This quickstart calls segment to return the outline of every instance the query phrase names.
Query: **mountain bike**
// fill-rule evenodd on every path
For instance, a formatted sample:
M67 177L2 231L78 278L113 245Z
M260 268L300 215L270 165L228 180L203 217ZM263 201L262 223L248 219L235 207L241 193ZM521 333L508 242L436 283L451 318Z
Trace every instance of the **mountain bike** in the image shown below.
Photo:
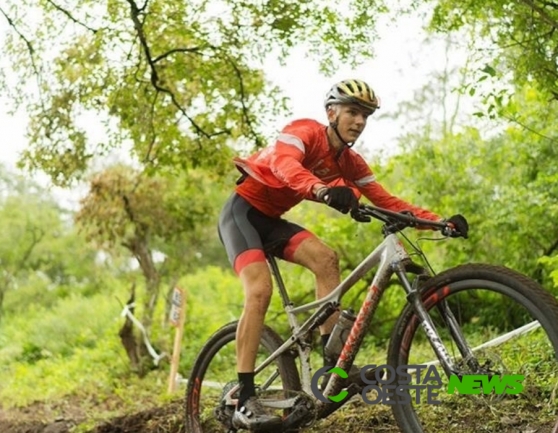
M389 426L392 414L400 431L409 433L457 431L461 432L536 431L538 427L554 425L558 390L558 302L534 280L505 267L486 264L463 264L435 275L421 249L406 237L403 230L409 227L427 228L443 232L445 240L460 234L448 232L447 224L417 218L408 213L397 213L369 205L360 205L359 214L382 221L383 240L327 297L301 305L295 305L289 296L275 259L269 254L267 259L279 293L291 333L285 340L267 324L264 328L257 358L256 383L258 396L269 411L282 416L282 425L272 431L301 431L338 410L348 403L364 405L372 418L377 410ZM236 321L222 327L211 336L197 356L188 381L185 404L186 431L190 433L234 432L230 422L237 396L235 345ZM374 267L376 272L334 367L316 370L316 361L322 346L314 343L313 333L329 316L341 308L343 296ZM357 357L366 361L372 354L361 348L377 308L394 274L398 280L404 305L391 333L385 364L361 368L357 380L350 381L346 378ZM419 398L425 378L418 377L432 367L440 371L436 404L428 404ZM515 375L516 389L502 381L506 375ZM325 386L317 386L317 373L328 381ZM457 388L457 381L470 383L470 389ZM413 261L416 254L424 260L423 265ZM395 383L398 387L388 389L387 383ZM377 405L379 395L388 396Z

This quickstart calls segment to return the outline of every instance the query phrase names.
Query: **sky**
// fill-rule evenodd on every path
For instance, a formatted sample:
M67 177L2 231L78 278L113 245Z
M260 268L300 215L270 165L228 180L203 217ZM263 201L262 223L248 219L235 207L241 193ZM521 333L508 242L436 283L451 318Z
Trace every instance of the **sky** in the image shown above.
M325 76L319 70L317 63L307 57L303 49L294 50L285 66L279 66L273 58L268 59L264 68L270 80L281 88L289 100L291 113L277 117L269 129L278 130L292 119L306 117L312 118L325 122L325 112L322 104L327 91L335 82L349 78L357 78L368 82L381 99L382 105L380 110L370 118L368 125L357 144L357 149L366 150L367 154L378 152L385 154L393 153L397 148L397 137L402 125L395 120L384 115L396 113L400 104L412 97L413 92L425 83L428 74L443 67L446 59L441 42L425 45L423 41L425 33L422 29L424 23L413 17L407 17L397 22L383 22L378 30L382 38L375 45L375 56L354 69L347 65L341 67L331 76ZM27 120L24 113L9 115L6 100L0 99L0 129L6 138L0 144L0 162L14 169L19 155L26 146L25 130ZM0 15L0 41L8 27L6 21ZM459 62L464 53L454 52L452 61ZM45 176L37 175L37 180L44 184L49 184ZM63 196L68 194L58 191Z
M325 94L334 83L344 79L355 78L364 80L372 87L381 100L382 106L370 119L368 125L360 139L360 144L370 150L380 150L388 152L396 147L398 133L401 126L397 121L382 115L396 113L400 103L412 97L413 92L424 84L427 75L434 70L442 68L445 61L440 44L426 47L421 41L425 34L422 28L423 23L409 16L397 23L389 23L381 33L383 38L375 44L375 57L355 68L345 65L329 77L321 74L316 63L306 57L302 49L293 54L285 68L274 66L273 60L268 62L267 73L284 91L289 97L293 114L279 118L274 126L278 130L291 118L309 117L326 122L323 102Z

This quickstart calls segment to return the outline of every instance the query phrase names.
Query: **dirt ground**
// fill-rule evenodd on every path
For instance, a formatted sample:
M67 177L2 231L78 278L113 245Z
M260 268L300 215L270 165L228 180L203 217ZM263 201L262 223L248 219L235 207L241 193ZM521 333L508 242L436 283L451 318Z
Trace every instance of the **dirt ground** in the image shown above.
M162 406L149 408L145 410L123 416L114 417L107 421L96 424L89 419L86 413L77 402L72 403L66 402L53 406L38 404L22 409L0 410L0 433L70 433L80 424L79 433L186 433L183 424L183 408L182 401L178 400ZM394 433L399 430L392 423L382 420L358 419L351 420L346 417L342 420L331 420L310 429L309 433L327 431L331 433L347 432L347 421L354 432ZM510 422L507 426L503 425L497 431L504 433L554 433L553 424L534 422L527 427L520 427ZM108 407L111 402L104 402Z
M0 433L70 433L75 426L89 421L86 414L78 408L67 405L63 407L47 407L43 405L35 405L24 409L5 411L0 409ZM98 424L87 431L87 433L185 433L182 421L182 403L178 401L159 407L151 408L141 412L113 418L109 421ZM57 417L52 417L52 413L58 413Z

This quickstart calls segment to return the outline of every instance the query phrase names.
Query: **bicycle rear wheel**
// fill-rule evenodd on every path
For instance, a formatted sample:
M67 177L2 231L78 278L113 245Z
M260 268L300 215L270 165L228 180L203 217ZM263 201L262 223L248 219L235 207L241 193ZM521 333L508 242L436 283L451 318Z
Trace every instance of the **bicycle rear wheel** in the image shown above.
M465 390L450 395L449 379L441 367L411 306L407 305L399 318L391 338L388 354L388 363L395 368L401 365L433 363L440 373L442 385L434 399L440 403L435 405L427 404L424 391L409 391L405 403L402 396L398 396L398 403L392 407L394 416L401 430L408 433L457 431L465 433L491 432L550 431L556 420L558 381L558 304L553 296L532 280L507 268L488 265L470 264L451 269L423 282L421 296L446 348L462 374L487 374L489 380L494 376L494 383L499 383L501 375L524 375L518 394L513 394L486 386L476 381L479 394L471 395ZM473 358L465 359L459 352L456 340L449 331L442 308L445 304L450 308L468 345L473 351ZM424 378L417 381L413 374L411 385L421 384ZM423 401L417 403L417 396Z
M235 385L237 377L236 368L236 348L235 339L238 322L231 322L220 329L210 337L198 355L191 372L187 388L185 405L186 429L187 433L204 433L225 432L230 428L226 421L232 414L233 407L225 407L222 402L223 395ZM292 355L284 354L275 360L255 377L255 383L258 393L267 395L274 393L284 398L289 390L298 391L301 387L297 368ZM264 326L256 362L256 366L282 345L284 341L269 326Z

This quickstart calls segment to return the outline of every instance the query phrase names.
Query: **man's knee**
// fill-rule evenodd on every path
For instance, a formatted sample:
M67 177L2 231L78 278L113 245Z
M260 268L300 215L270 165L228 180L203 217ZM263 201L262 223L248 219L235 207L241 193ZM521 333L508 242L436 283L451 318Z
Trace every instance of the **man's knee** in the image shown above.
M271 277L266 263L254 263L241 270L240 277L244 288L245 296L245 308L254 309L260 313L265 313L269 305L272 294L272 288Z
M339 257L337 252L336 251L329 248L326 250L328 251L326 255L325 253L325 260L329 261L330 264L338 264L339 262Z
M339 258L337 252L327 247L326 247L316 256L317 267L316 272L323 272L329 270L339 270Z
M308 268L314 273L318 275L326 272L339 270L339 259L337 253L322 242L316 238L306 240L302 243L295 256L296 262Z

